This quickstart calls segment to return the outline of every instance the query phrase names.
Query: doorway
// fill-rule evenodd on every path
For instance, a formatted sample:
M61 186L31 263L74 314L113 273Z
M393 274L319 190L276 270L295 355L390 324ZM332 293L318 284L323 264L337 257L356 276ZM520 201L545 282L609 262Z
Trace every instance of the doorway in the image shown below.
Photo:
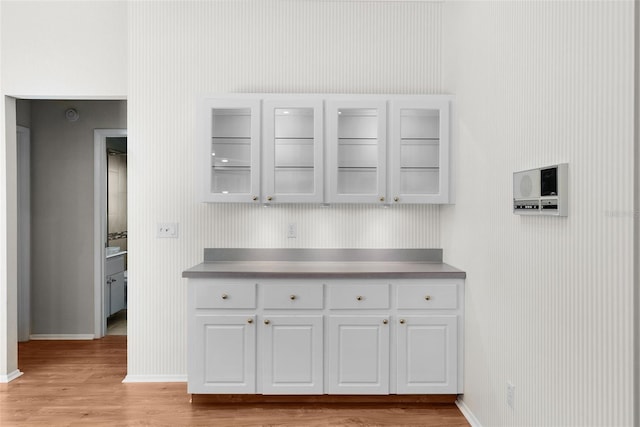
M94 209L95 213L94 242L97 248L94 258L94 297L96 337L102 337L109 334L126 335L127 289L128 284L127 269L128 250L127 239L127 129L94 129Z
M106 218L106 200L104 210L93 209L96 201L102 198L102 193L94 193L94 158L101 157L106 161L106 150L100 157L95 154L95 142L91 140L95 129L106 128L118 129L117 137L126 136L126 101L50 100L18 100L16 122L26 127L17 129L17 148L28 147L18 142L30 130L30 152L25 155L18 151L19 158L30 160L30 173L18 176L18 187L28 189L20 192L18 257L19 275L18 317L19 341L36 340L90 340L104 336L102 303L104 294L97 292L96 277L101 291L104 278L104 261L107 232L100 229L102 215ZM106 165L103 169L106 193ZM100 264L94 261L99 254Z
M106 270L114 274L106 277L104 296L109 298L109 303L103 304L108 309L106 335L126 335L127 329L127 288L128 284L127 265L128 254L127 235L127 136L118 137L108 136L106 140L107 157L107 223Z

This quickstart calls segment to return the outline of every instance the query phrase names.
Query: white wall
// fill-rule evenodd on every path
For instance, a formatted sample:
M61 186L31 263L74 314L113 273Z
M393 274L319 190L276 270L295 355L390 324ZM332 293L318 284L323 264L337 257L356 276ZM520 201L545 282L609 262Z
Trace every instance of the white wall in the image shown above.
M129 14L130 53L129 134L128 171L129 175L129 376L186 375L186 283L180 272L201 261L205 247L440 247L439 207L427 206L386 209L357 206L336 206L326 209L310 205L266 208L240 205L209 205L198 203L194 188L196 98L201 94L250 91L270 92L441 93L441 3L412 2L324 2L273 0L217 2L168 1L160 2L130 2ZM157 222L180 222L180 239L156 239L154 226ZM298 239L286 239L286 223L298 223Z
M3 0L0 5L3 11L0 29L3 35L0 50L3 58L1 76L3 92L19 98L120 98L125 98L127 94L127 38L126 1L21 1Z
M446 261L466 271L465 403L484 426L581 425L632 426L633 398L633 175L634 10L632 1L545 2L459 1L445 3L444 38L444 90L456 93L458 120L456 144L457 176L457 203L441 210L442 240ZM535 218L511 214L512 172L560 162L569 162L569 216L565 218ZM506 403L506 381L515 384L515 404L512 410Z

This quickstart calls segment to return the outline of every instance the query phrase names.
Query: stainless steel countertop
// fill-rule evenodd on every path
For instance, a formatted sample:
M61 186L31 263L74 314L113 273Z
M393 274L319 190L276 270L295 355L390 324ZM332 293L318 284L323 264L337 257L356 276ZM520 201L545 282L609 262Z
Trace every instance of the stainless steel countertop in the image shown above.
M323 261L229 261L215 262L209 261L197 265L182 272L182 278L344 278L456 278L466 278L466 273L445 263L423 262L384 262L350 261L346 262L334 261L329 262Z

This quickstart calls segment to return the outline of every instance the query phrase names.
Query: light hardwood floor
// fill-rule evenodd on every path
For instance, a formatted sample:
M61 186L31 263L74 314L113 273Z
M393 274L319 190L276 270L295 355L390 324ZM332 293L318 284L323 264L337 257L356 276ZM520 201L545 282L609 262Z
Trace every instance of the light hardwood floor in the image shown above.
M360 403L347 399L340 403L320 400L319 404L312 396L302 403L288 403L275 399L270 402L250 401L237 402L232 399L198 396L190 403L185 383L121 384L126 372L126 336L108 336L100 340L88 341L34 341L19 344L19 366L24 375L8 384L0 384L0 426L185 426L189 425L206 426L418 426L469 426L453 403L402 403L397 401L389 403Z

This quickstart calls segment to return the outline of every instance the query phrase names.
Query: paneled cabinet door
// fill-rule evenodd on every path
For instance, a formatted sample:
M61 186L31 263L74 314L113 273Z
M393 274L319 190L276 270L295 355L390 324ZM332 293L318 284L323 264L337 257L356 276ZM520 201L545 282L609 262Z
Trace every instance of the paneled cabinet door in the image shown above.
M457 371L458 367L457 348L457 316L399 316L397 320L398 342L397 365L397 390L399 394L420 394L424 393L439 394L457 394Z
M328 202L333 203L386 203L386 137L387 127L386 101L374 100L331 100L326 102L327 146Z
M265 316L262 325L264 339L263 344L263 368L262 373L264 394L323 394L323 318L320 314L315 316Z
M389 178L390 184L389 195L391 203L449 203L449 144L450 100L446 98L431 98L429 99L403 100L391 100L390 105Z
M359 316L330 316L329 345L329 356L328 393L333 394L389 394L389 316L380 315L370 316L357 315Z
M109 315L112 315L116 313L125 308L125 295L124 272L120 272L118 273L107 277L107 282L110 288L109 309Z
M323 201L324 176L323 147L323 100L272 100L268 99L263 102L264 131L263 136L263 203L319 203Z
M192 351L189 355L188 383L189 393L256 393L256 336L255 315L197 315L191 319L193 323L191 329L189 347Z
M197 161L205 175L198 178L203 202L246 202L259 203L260 181L260 131L261 127L260 108L260 100L244 99L205 99L201 101L199 123L201 147L197 154Z

